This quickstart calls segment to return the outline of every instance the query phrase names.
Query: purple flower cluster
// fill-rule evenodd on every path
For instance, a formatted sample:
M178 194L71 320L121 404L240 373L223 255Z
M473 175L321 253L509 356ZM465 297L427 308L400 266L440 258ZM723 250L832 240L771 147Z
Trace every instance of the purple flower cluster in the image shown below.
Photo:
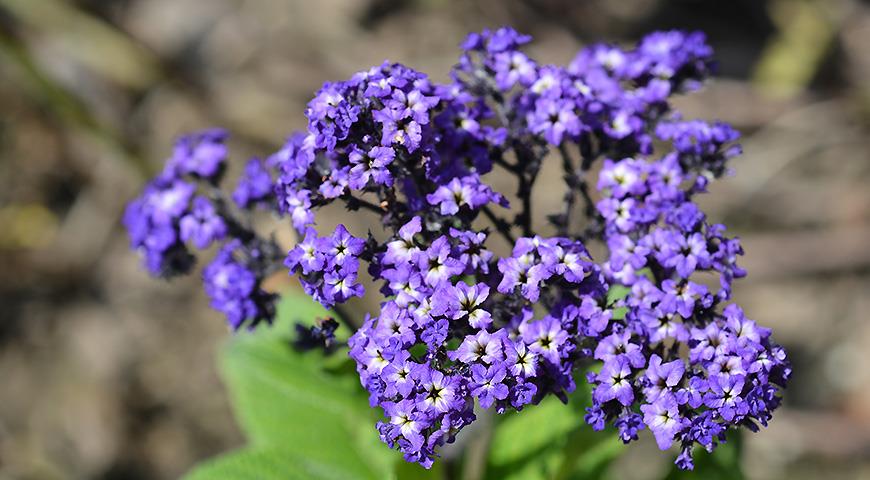
M242 209L247 209L255 205L270 208L273 206L272 199L274 198L275 188L272 171L271 172L270 165L258 158L253 158L248 161L241 177L239 178L237 186L232 195L232 197L237 206Z
M274 295L260 289L257 272L251 269L251 263L240 257L248 255L257 255L257 251L244 251L240 240L233 240L224 245L212 261L203 271L203 277L206 294L210 297L212 308L224 314L230 326L235 330L242 326L246 321L251 320L249 325L252 329L260 321L264 319L269 320L274 317Z
M217 243L226 242L214 260L203 272L205 291L211 299L211 306L224 314L231 328L237 329L246 322L252 327L261 320L272 321L274 297L258 288L279 250L273 242L262 239L243 224L232 211L218 186L226 168L227 149L225 142L227 135L223 130L215 129L181 137L161 173L147 185L143 193L128 205L123 220L131 239L131 246L142 254L146 268L152 275L166 278L189 272L195 263L195 257L189 247L204 250ZM255 158L248 166L233 197L239 207L247 209L258 203L267 203L273 194L274 184L271 173Z
M152 275L166 277L188 272L194 263L194 259L181 238L180 223L182 217L188 217L191 200L195 190L195 186L183 180L162 176L148 184L141 196L129 204L124 215L123 222L128 231L131 241L131 247L141 252L145 267ZM188 234L193 234L192 229L188 229Z
M451 228L447 235L424 224L420 217L413 217L386 245L386 250L377 254L370 269L375 277L384 281L382 292L387 298L378 317L369 318L350 340L350 356L356 361L362 383L369 390L372 406L381 406L389 420L377 425L383 441L403 452L406 459L430 466L441 444L452 442L458 432L474 419L474 398L482 408L494 407L498 413L535 403L550 392L562 397L575 389L572 373L575 356L571 335L580 323L589 323L601 311L576 299L604 295L605 288L601 277L581 243L563 238L519 238L512 256L499 259L483 247L487 233ZM533 307L543 295L550 312L541 318L534 318Z
M531 134L534 139L558 146L564 141L581 142L594 136L603 143L602 150L651 152L652 146L649 124L668 110L667 99L670 95L695 89L710 70L712 53L702 33L659 32L646 36L633 51L625 51L612 45L594 45L582 50L567 67L552 65L539 65L518 49L532 39L507 28L470 35L463 45L464 52L454 76L470 86L472 95L488 91L499 103L496 109L503 123L514 134ZM479 113L491 113L487 108L478 107Z
M767 425L791 371L784 350L730 301L732 282L747 274L735 261L743 253L738 239L727 236L725 226L710 222L692 198L728 171L727 160L740 153L737 132L727 124L685 120L669 105L670 96L698 89L712 69L712 52L702 33L659 32L646 36L631 50L603 44L586 47L566 66L538 64L521 50L532 39L507 27L468 35L448 84L433 84L423 73L388 61L341 82L325 84L307 106L307 131L291 135L282 148L264 160L250 160L231 198L239 209L267 208L288 217L300 239L284 258L284 265L299 278L305 292L328 309L366 293L359 276L367 274L380 289L380 312L367 317L348 342L361 382L385 416L376 426L383 442L428 469L444 445L475 419L475 409L520 410L552 394L565 401L584 371L594 394L585 419L597 430L613 424L626 443L648 427L663 450L679 443L678 466L691 469L694 444L713 450L729 429ZM212 131L182 139L166 169L129 208L125 220L136 248L144 252L149 271L162 275L189 270L192 259L187 243L201 249L228 239L204 275L208 295L233 327L272 316L272 296L259 287L279 259L276 245L244 227L216 188L224 169L224 133ZM532 190L543 162L558 152L566 185L561 211L547 216L556 232L541 236L533 227ZM318 237L315 211L337 200L350 210L376 214L386 234L357 237L340 224L330 236ZM518 209L512 219L503 216L510 205L485 177L497 167L516 178ZM301 330L304 344L332 344L336 322ZM596 263L585 246L601 241L609 253ZM588 178L596 161L601 163L596 186ZM495 255L497 241L508 244L511 254Z
M339 225L331 237L318 238L315 230L311 228L306 229L304 239L289 252L285 262L291 273L298 272L306 293L327 308L355 296L362 297L365 289L357 281L359 258L365 246L365 240L352 236L343 225Z
M663 139L673 141L674 151L658 159L625 158L615 161L606 158L597 183L603 197L596 206L604 222L604 238L611 254L602 267L611 285L623 285L628 292L612 306L624 309L623 315L598 335L583 340L594 346L593 358L604 362L600 372L587 374L594 389L593 402L585 419L596 429L602 429L611 420L626 443L637 438L637 432L645 426L652 431L660 448L666 449L676 442L683 450L677 461L681 468L692 468L692 449L696 442L711 452L731 428L742 426L755 430L768 422L780 402L780 393L792 371L782 348L770 341L770 330L755 325L736 304L723 305L730 299L732 281L747 274L735 263L742 250L738 239L726 237L724 225L708 223L705 215L692 200L693 195L704 191L708 181L725 172L724 163L739 148L728 144L738 136L728 125L696 122L660 123L656 133ZM715 288L702 281L703 273L711 273L720 280Z
M680 121L676 118L675 121L663 122L656 127L656 136L661 139L671 141L680 163L683 168L689 170L696 170L707 175L718 177L726 173L726 164L727 160L742 153L741 146L731 143L739 139L739 133L729 125L722 122L717 122L713 124L698 120L690 121Z

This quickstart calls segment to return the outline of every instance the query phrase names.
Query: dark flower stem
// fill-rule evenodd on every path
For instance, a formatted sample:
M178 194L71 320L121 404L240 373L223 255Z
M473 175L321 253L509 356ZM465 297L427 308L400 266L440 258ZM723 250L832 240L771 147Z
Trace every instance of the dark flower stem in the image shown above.
M510 224L504 219L499 217L487 206L483 206L481 210L484 214L494 225L497 230L505 239L510 245L514 245L516 241L510 231Z
M557 218L558 226L558 235L566 237L570 235L571 229L571 221L573 208L576 200L576 193L578 189L578 178L574 170L573 162L567 149L564 143L559 145L559 149L562 159L562 164L564 175L563 177L567 187L563 200L563 207L562 214Z
M338 321L346 326L350 330L351 334L355 333L358 329L358 326L350 319L354 317L347 311L344 305L340 304L335 304L331 309Z
M380 215L384 215L384 209L379 206L364 199L347 194L343 197L346 202L347 208L350 210L357 210L361 208L371 211Z
M219 216L223 219L227 226L232 237L238 238L246 243L250 243L260 239L258 234L249 227L243 224L230 209L230 203L226 197L225 192L216 186L211 186L208 191L208 195L214 206Z
M524 144L520 141L516 140L514 143L514 150L518 159L517 169L513 172L517 175L519 183L517 196L522 199L523 210L516 218L516 224L521 227L524 236L529 237L533 236L532 225L532 188L540 170L540 158L532 148Z
M593 152L588 140L584 135L581 141L580 151L581 157L579 170L574 168L574 162L565 144L561 144L559 148L567 190L564 197L562 213L557 217L557 223L559 234L563 236L572 236L571 221L578 194L583 199L584 207L583 211L586 219L586 227L579 237L584 240L599 234L601 221L593 200L586 177L597 155Z

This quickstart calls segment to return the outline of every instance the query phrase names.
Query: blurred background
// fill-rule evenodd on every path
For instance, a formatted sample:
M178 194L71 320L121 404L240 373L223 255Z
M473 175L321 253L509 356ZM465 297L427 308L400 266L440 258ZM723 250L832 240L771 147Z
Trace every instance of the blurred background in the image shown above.
M630 43L654 28L704 29L717 53L720 76L699 93L676 100L687 116L726 120L744 132L744 155L732 161L738 175L719 182L701 201L713 220L724 222L744 240L749 277L736 285L735 298L753 319L771 328L790 352L796 372L784 405L767 431L747 438L745 468L750 478L870 479L870 141L870 1L746 0L723 2L644 0L605 1L531 0L213 0L0 0L0 479L174 479L197 461L242 444L215 368L216 351L228 335L221 316L209 310L196 276L169 283L151 280L140 268L118 221L123 207L168 155L176 134L219 124L231 130L236 172L247 155L273 152L291 130L304 127L303 106L324 81L341 79L388 58L427 72L437 81L445 80L466 32L507 24L536 37L529 50L541 62L567 63L581 45L598 40ZM617 467L615 478L657 478L668 466L649 438L643 438ZM537 189L544 209L560 200ZM276 289L297 283L276 278Z

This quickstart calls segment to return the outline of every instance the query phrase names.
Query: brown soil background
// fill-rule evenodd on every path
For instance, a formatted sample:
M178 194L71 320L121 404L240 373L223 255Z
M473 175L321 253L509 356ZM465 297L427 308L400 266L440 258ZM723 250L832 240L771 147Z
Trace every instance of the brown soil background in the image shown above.
M304 126L303 107L323 81L340 79L389 57L444 80L466 32L507 23L537 38L530 51L541 61L566 63L582 44L598 40L630 43L654 28L705 29L720 61L720 76L701 92L677 101L688 117L717 118L734 123L744 134L745 154L732 163L738 175L719 182L702 201L712 219L724 222L744 239L749 277L736 285L735 298L754 320L771 327L792 356L796 373L782 409L764 433L747 436L745 466L750 478L847 479L870 478L870 131L870 3L856 0L806 1L789 0L713 2L684 1L436 0L221 0L206 2L191 0L0 0L0 479L175 479L195 462L242 444L215 368L215 354L228 335L219 316L208 308L195 276L169 284L149 279L138 267L118 220L124 205L168 154L174 135L217 124L234 131L235 172L247 156L273 151L290 131ZM657 478L668 462L646 437L614 468L615 478ZM539 185L535 201L546 211L560 200ZM295 288L295 281L278 277L275 288ZM350 226L364 230L366 220L355 214ZM338 222L341 212L332 212L325 224Z

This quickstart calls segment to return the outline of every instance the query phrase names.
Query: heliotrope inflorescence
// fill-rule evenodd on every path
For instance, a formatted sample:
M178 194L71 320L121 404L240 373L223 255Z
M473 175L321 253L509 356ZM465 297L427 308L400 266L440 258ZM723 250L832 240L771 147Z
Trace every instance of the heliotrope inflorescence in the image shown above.
M308 130L291 135L283 147L265 160L250 159L231 197L219 188L226 161L225 132L214 130L181 138L165 169L127 209L125 223L150 272L161 277L189 271L194 259L191 251L222 242L215 259L203 270L206 292L234 329L272 320L275 297L260 285L282 263L299 278L306 293L328 308L366 294L362 278L371 277L383 300L376 315L367 315L347 344L372 406L382 409L385 418L376 426L382 440L410 460L429 468L443 446L475 419L475 405L501 413L534 404L551 394L564 400L576 388L575 377L590 383L593 394L585 419L597 431L611 423L626 444L648 427L663 450L679 445L678 466L691 469L694 445L713 450L729 429L767 425L791 371L784 351L730 299L732 282L747 273L735 263L743 249L721 224L711 223L692 199L728 171L727 160L740 153L737 132L726 124L684 119L669 105L669 97L697 89L712 70L712 52L701 33L659 32L648 35L631 51L604 44L586 47L567 66L539 65L520 49L532 39L507 27L469 35L448 84L436 84L414 69L388 62L322 88L307 107ZM549 226L536 232L531 192L544 161L560 162L565 186L561 210L548 214ZM335 201L377 215L385 233L356 235L341 224L332 233L316 230L316 209ZM276 242L253 231L244 212L267 209L288 218L300 239L284 258ZM496 168L516 178L517 189L511 202L484 179ZM306 344L332 344L336 323L328 321L305 333ZM606 245L607 257L594 260L586 247L593 241Z

